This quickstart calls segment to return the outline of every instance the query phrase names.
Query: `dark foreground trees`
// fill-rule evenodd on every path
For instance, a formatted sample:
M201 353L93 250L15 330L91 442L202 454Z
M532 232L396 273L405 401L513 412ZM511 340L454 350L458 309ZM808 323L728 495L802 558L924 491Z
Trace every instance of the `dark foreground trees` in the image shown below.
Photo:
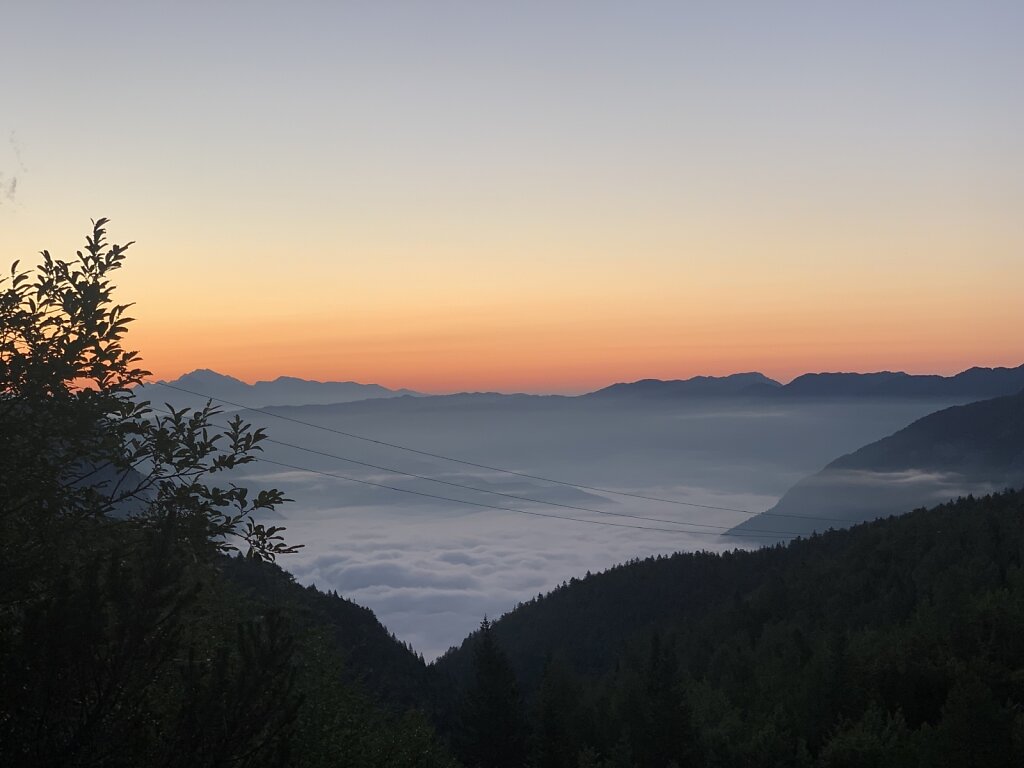
M136 400L131 389L145 378L137 353L122 347L130 307L114 303L112 276L123 264L128 245L109 245L103 218L95 223L84 249L68 262L43 253L39 267L20 271L16 262L0 288L0 766L43 766L386 765L434 765L446 762L421 720L397 725L379 716L363 695L341 684L334 673L340 661L330 642L312 631L295 632L293 604L248 598L223 575L225 556L235 550L255 567L291 551L278 528L261 525L260 516L285 501L277 490L251 491L230 482L231 471L256 459L264 435L236 417L218 427L216 408L174 411Z
M473 650L473 677L462 706L459 732L460 756L467 766L475 768L515 768L523 765L526 757L526 725L516 679L501 648L497 644L492 634L490 622L485 618L478 631Z
M489 632L505 650L532 713L537 766L792 766L796 768L1024 766L1024 491L1011 491L980 498L968 498L773 548L747 552L681 554L635 561L558 589L495 621ZM473 647L468 643L439 660L436 670L468 688Z
M290 551L277 530L258 524L257 515L284 501L275 489L251 493L227 482L215 484L216 477L253 459L263 435L234 418L227 430L213 427L214 408L194 412L156 412L130 392L148 374L137 365L138 355L121 345L129 323L128 306L113 303L112 274L122 266L128 245L107 245L102 218L72 261L54 259L45 251L36 270L19 271L17 262L0 285L0 579L0 763L7 765L242 765L284 761L299 701L290 662L294 641L274 612L225 622L216 614L226 608L212 583L220 554L240 547L253 559L269 559Z

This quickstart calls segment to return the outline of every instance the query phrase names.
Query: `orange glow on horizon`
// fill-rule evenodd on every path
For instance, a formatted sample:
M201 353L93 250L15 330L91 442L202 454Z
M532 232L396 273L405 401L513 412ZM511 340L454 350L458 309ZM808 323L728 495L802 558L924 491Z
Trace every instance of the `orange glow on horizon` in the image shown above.
M157 378L170 380L197 368L209 368L250 383L285 375L314 380L348 380L433 393L465 391L513 391L569 394L590 391L617 382L647 378L674 379L757 371L784 383L807 372L900 370L910 373L952 375L973 366L1014 367L1024 363L1024 350L1010 338L992 338L983 344L971 333L947 336L950 343L942 347L922 346L914 335L886 341L849 333L841 336L826 333L780 336L743 334L689 339L598 330L554 329L546 337L526 331L492 335L434 335L411 331L405 336L360 338L323 334L298 344L290 334L225 335L198 342L192 333L159 333L140 322L128 341L143 352L143 363Z
M6 80L0 139L0 247L7 262L29 263L42 248L65 260L81 247L91 218L107 217L110 242L136 242L115 278L118 302L136 302L128 342L160 379L205 367L249 381L286 376L371 382L429 392L464 390L579 392L641 377L678 378L756 370L783 381L808 371L885 369L950 374L972 366L1024 363L1024 131L1018 80L1024 64L1019 4L959 4L895 12L886 4L818 4L813 14L800 4L654 4L637 14L611 4L520 6L441 4L310 3L302 14L281 3L254 6L242 25L229 5L212 3L200 25L188 14L141 5L130 15L109 4L73 4L57 15L39 3L13 3L5 53L14 66L37 57L36 40L53 39L46 61ZM108 38L114 29L127 45L80 56L78 40ZM102 110L117 119L67 119Z

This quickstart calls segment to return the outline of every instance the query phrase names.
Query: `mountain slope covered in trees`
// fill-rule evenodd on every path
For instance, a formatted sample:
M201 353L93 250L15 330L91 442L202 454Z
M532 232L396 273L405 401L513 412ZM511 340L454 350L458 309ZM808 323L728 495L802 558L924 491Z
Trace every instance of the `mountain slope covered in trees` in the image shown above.
M1024 486L1024 391L1017 394L948 408L926 416L894 434L831 462L821 471L795 484L767 514L755 515L731 530L732 535L748 531L794 531L806 534L885 516L920 506L927 506L960 496Z
M242 558L229 558L221 563L223 575L245 600L270 610L284 611L294 626L302 632L319 634L338 655L341 662L340 679L358 687L387 709L397 712L428 707L431 695L427 666L414 650L395 639L370 610L334 593L325 593L313 586L301 586L291 575L275 564L256 562Z
M505 651L533 721L534 757L539 765L593 765L838 766L1019 766L1024 752L1024 493L1014 492L953 503L757 551L682 554L633 562L572 582L505 615L487 629L492 641ZM472 653L479 637L472 636L434 665L452 703L474 679ZM559 731L557 754L543 735Z

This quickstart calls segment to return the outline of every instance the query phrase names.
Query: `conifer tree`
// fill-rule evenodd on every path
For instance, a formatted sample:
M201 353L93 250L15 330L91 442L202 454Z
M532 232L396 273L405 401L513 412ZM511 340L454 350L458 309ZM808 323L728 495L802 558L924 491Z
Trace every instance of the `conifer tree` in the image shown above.
M522 702L515 676L504 653L495 640L491 623L485 617L477 634L473 654L473 678L463 706L461 728L461 750L464 763L472 768L519 768L524 764L526 756L526 730Z
M546 661L538 694L536 723L532 763L538 768L576 768L580 751L575 721L579 705L579 693L573 689L565 670L549 656Z

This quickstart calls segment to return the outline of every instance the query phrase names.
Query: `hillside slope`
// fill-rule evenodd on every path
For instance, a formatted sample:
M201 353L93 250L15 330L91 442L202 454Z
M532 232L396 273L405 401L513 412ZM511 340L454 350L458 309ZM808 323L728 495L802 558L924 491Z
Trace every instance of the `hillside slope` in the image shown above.
M540 734L557 729L573 754L638 762L658 733L683 734L682 741L663 744L662 756L691 765L804 766L1004 766L1019 765L1024 753L1024 496L1017 492L956 502L772 548L723 554L695 553L637 561L570 583L503 616L489 630L508 656ZM448 694L456 701L472 676L473 637L435 663L435 672L449 685Z
M289 574L276 565L239 558L227 558L222 563L223 573L247 599L288 613L292 621L305 632L319 632L343 661L342 674L347 682L356 684L380 704L396 712L411 709L430 709L430 693L427 668L422 658L388 632L371 610L335 594L322 592L313 586L302 586Z
M785 530L809 533L842 526L940 502L963 495L978 494L1024 485L1024 391L1017 394L945 409L922 418L894 434L831 462L821 471L795 484L767 514L756 515L735 528L731 532Z

